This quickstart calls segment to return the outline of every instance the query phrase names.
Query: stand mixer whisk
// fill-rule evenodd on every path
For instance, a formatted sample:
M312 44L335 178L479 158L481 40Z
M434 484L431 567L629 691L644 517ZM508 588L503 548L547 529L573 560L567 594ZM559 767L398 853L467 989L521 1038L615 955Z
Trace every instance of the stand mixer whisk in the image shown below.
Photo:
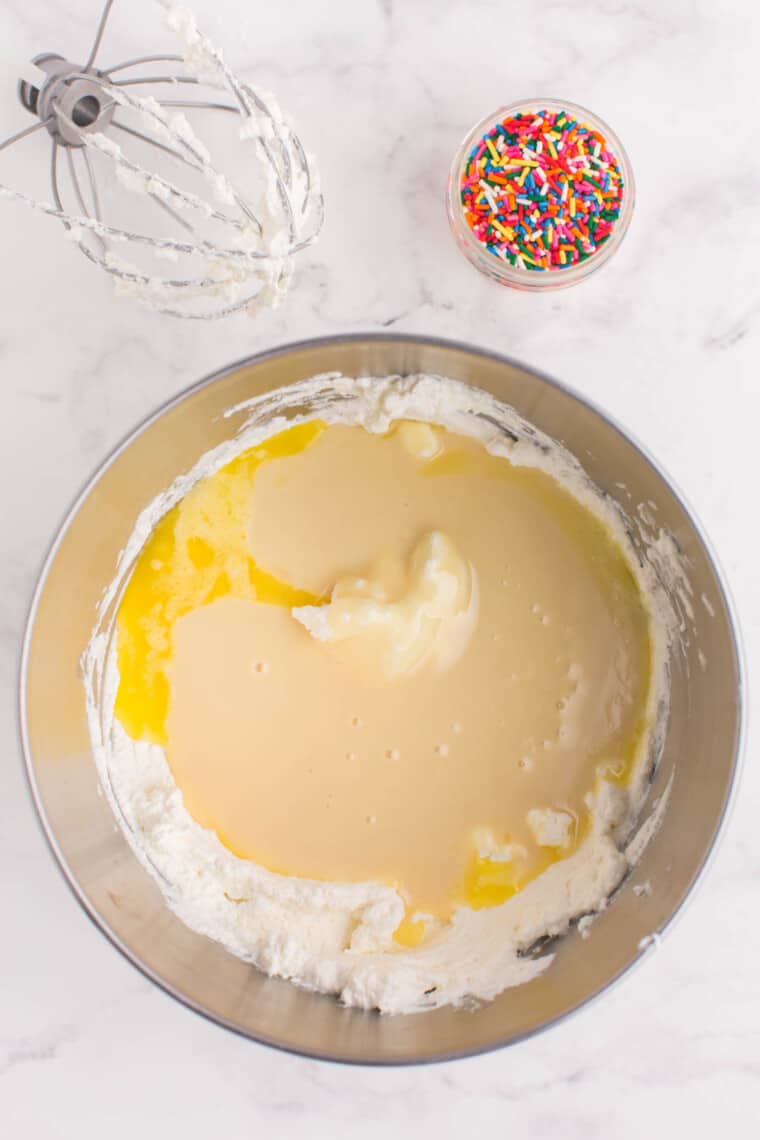
M277 304L286 291L293 257L317 238L323 219L323 202L314 165L273 98L237 78L185 8L167 8L167 24L183 41L183 55L144 55L105 67L95 65L114 0L107 0L88 59L80 66L49 52L32 61L43 75L37 84L19 83L20 101L39 121L0 143L0 152L46 130L52 141L50 171L52 202L41 201L0 184L0 197L16 200L59 220L87 258L111 277L118 291L172 316L206 319ZM196 132L198 125L214 122L210 144L240 166L242 147L251 155L242 179L229 177Z

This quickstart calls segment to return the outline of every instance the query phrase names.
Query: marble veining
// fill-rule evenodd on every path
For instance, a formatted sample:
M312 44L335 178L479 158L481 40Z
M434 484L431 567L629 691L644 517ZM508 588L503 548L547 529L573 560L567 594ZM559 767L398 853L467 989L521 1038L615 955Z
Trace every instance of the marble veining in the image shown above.
M218 1134L267 1138L510 1135L586 1140L682 1135L695 1139L754 1134L760 1091L760 982L757 968L760 782L751 733L741 795L711 874L673 931L624 986L550 1033L505 1052L419 1070L351 1070L286 1056L228 1035L171 1001L125 963L80 912L51 861L34 818L18 758L15 699L16 653L37 569L62 513L92 469L136 422L191 381L247 353L312 335L386 328L455 337L514 355L563 379L620 419L660 458L696 509L720 554L739 606L751 675L760 665L760 595L757 590L756 476L760 287L756 257L760 184L755 81L760 8L744 1L550 0L541 5L425 0L292 0L286 7L229 0L194 0L201 22L243 76L273 90L320 161L329 214L321 241L301 259L290 298L277 312L208 325L174 322L113 298L109 286L50 221L0 203L3 543L0 598L0 730L5 760L0 801L0 894L4 908L0 960L0 1132L17 1140L149 1136L167 1128L187 1140ZM448 162L465 130L500 103L540 93L586 104L610 122L630 152L637 183L637 211L621 251L596 277L566 292L534 297L497 288L466 265L449 237L443 202ZM26 125L14 88L27 60L44 49L83 55L100 6L92 0L5 0L0 13L0 135ZM152 0L118 0L105 54L123 58L165 44ZM0 180L47 195L47 152L38 138L0 159Z

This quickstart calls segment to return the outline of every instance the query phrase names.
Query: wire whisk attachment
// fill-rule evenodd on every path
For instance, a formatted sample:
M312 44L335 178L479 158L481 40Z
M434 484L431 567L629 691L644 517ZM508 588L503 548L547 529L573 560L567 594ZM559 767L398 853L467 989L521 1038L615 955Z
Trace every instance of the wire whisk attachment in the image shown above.
M183 45L182 55L144 55L105 67L96 64L114 0L107 0L88 59L81 66L49 52L34 59L40 81L19 83L20 102L39 120L0 143L0 152L46 130L51 141L50 170L52 201L40 200L0 183L0 197L17 201L59 220L86 257L110 276L119 295L129 296L157 310L181 318L210 319L278 304L287 290L294 256L316 241L325 213L315 165L272 96L240 80L228 67L220 51L197 28L191 13L185 8L167 7L167 23Z

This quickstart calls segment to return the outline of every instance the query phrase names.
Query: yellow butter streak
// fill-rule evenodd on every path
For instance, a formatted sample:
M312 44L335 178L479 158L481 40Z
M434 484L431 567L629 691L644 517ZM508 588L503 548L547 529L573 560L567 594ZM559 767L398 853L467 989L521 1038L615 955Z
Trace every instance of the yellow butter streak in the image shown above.
M397 943L407 948L412 948L418 945L423 941L425 934L425 922L421 919L414 919L411 913L408 911L394 932L394 938Z
M509 861L503 861L487 856L482 856L475 852L470 858L465 869L463 903L475 910L500 905L516 894L545 871L548 867L572 855L579 847L590 831L591 819L590 813L586 811L579 821L569 844L559 847L545 847L533 849L529 862L518 856Z
M252 489L257 470L265 461L295 455L307 448L325 429L322 421L309 421L281 432L240 455L211 476L198 481L176 506L161 518L139 556L123 596L118 615L118 665L120 677L114 712L130 736L165 746L169 690L167 669L172 653L172 632L175 623L184 615L221 597L232 597L289 607L318 604L321 598L282 581L258 567L249 550L247 526L250 517Z

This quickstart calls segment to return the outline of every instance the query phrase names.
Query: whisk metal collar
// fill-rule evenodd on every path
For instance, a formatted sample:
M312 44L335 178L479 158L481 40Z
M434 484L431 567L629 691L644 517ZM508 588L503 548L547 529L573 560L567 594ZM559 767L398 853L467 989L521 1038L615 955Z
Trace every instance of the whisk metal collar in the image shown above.
M102 73L92 68L85 70L56 53L44 53L34 58L33 63L47 76L40 88L22 79L18 87L19 98L26 109L39 117L53 137L64 146L81 147L85 145L82 135L105 131L113 119L115 105L105 92Z

